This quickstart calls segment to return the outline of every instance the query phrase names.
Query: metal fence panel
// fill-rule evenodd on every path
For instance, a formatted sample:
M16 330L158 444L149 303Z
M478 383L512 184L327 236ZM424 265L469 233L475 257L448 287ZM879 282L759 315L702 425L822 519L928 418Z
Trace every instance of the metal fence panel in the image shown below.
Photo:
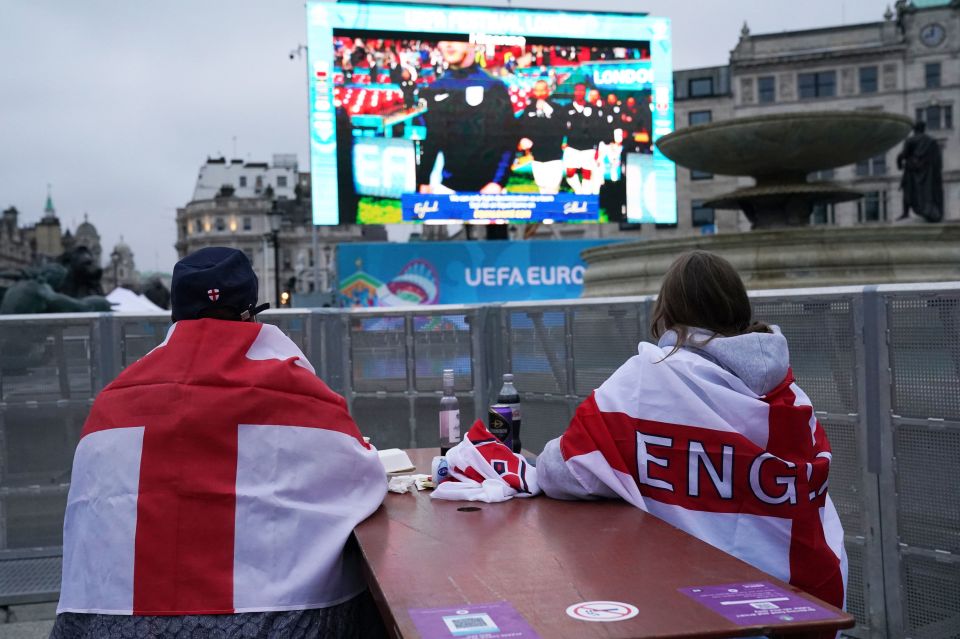
M901 559L902 596L904 600L904 625L901 636L911 639L954 639L960 635L960 564L916 555L906 554Z
M960 290L900 291L884 294L884 315L888 325L883 346L888 354L886 364L890 401L890 432L884 441L888 469L884 489L892 498L883 520L887 566L885 582L891 618L890 636L945 638L960 637L960 493L957 488L957 470L960 460Z
M848 608L858 619L855 637L960 637L960 491L956 490L960 451L960 286L929 286L766 292L752 295L757 318L780 326L789 341L794 375L811 400L833 446L830 492L845 529L849 565ZM649 338L650 297L497 305L351 311L324 309L270 313L262 318L281 327L308 356L325 382L346 397L355 420L379 448L437 446L437 418L443 368L454 368L463 431L494 402L504 372L512 372L524 406L522 436L524 448L536 452L565 429L579 402L636 352L637 342ZM54 598L59 578L58 554L73 450L94 395L120 371L161 342L169 325L169 316L75 315L0 319L0 604Z
M890 364L893 380L893 411L898 416L924 419L933 418L960 421L960 296L950 295L895 296L888 300L888 318L890 334Z
M571 309L572 319L572 359L575 364L573 372L574 382L573 392L579 396L588 396L628 359L636 354L639 342L649 339L646 318L643 314L646 309L643 304L616 304L597 307L575 307Z
M6 321L0 333L0 402L36 402L90 398L94 396L98 389L95 379L96 371L93 347L95 319L74 317L69 319Z
M898 539L900 544L954 554L960 556L960 482L956 473L960 465L960 424L901 424L894 428L894 447L896 467Z
M359 424L364 435L370 437L372 442L378 449L397 448L408 448L416 445L416 437L411 425L411 399L405 396L380 396L359 396L353 399L351 410L354 420Z
M854 344L855 334L852 298L753 300L755 316L762 321L778 325L788 341L793 372L801 387L811 399L816 410L832 414L849 415L857 412L856 367Z
M791 366L798 385L810 398L818 420L826 431L833 455L829 480L830 494L843 524L848 563L847 607L857 617L857 627L848 633L858 637L885 636L886 621L883 589L873 587L874 578L883 574L883 552L878 507L877 474L866 467L867 445L869 438L865 407L867 384L864 374L863 323L862 297L855 293L797 296L766 293L752 299L755 317L760 321L779 326L789 345Z
M119 339L121 366L125 368L147 354L164 340L171 324L168 317L151 316L140 318L118 318L119 330Z
M473 360L470 317L465 313L458 314L413 315L413 345L415 365L414 375L416 391L432 393L442 390L442 371L449 368L454 370L455 391L469 391L473 389Z
M394 315L358 316L350 318L350 331L349 335L352 385L352 390L356 392L404 392L407 388L407 349L406 320L403 314Z
M524 393L544 393L563 397L568 393L567 373L567 315L563 309L542 310L538 309L512 309L507 312L506 330L509 342L510 370L514 376L516 387Z
M0 601L4 605L26 604L57 601L61 582L61 554L59 548L45 550L20 552L15 556L10 556L0 552Z

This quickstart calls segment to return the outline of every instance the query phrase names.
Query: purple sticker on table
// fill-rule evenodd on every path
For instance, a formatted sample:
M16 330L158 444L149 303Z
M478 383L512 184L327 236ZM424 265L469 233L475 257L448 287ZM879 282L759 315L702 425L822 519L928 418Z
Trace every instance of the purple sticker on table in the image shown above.
M539 637L515 608L508 601L494 603L480 604L467 604L457 607L422 609L410 609L409 613L422 639L447 639L465 637L472 639L539 639Z
M712 586L680 588L679 591L696 600L703 605L727 618L738 625L770 625L800 621L811 621L835 618L836 614L794 593L789 592L765 582L751 582Z

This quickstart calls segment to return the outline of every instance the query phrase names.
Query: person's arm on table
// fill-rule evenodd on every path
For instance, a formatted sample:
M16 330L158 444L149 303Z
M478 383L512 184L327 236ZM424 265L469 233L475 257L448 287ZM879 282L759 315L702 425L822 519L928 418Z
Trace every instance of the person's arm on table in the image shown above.
M544 448L543 452L538 456L536 465L538 481L541 488L547 496L556 499L576 500L581 499L593 499L597 497L590 493L573 474L563 457L561 450L561 436L548 442Z
M632 357L578 407L570 424L562 436L549 442L537 460L538 479L541 488L549 497L560 499L622 498L643 509L643 499L623 457L611 429L619 428L615 422L608 423L607 417L616 421L616 414L607 415L599 409L596 398L598 392L620 395L624 401L630 402L636 387L636 366L631 366Z

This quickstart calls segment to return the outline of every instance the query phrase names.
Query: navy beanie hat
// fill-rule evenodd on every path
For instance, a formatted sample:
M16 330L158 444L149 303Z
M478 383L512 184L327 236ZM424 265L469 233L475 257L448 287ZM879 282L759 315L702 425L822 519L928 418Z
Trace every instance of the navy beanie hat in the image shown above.
M198 250L179 261L174 267L171 288L172 321L199 319L208 311L223 309L236 312L237 320L248 319L268 306L256 307L258 292L258 280L249 260L241 250L225 247L209 247Z

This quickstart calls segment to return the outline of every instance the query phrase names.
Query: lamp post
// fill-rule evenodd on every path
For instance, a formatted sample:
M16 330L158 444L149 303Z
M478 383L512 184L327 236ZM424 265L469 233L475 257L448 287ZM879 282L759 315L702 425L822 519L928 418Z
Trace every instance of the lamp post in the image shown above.
M278 309L281 303L280 295L279 258L279 232L282 220L282 212L277 205L277 203L274 199L270 210L267 215L270 229L270 235L274 256L274 274L275 304Z
M338 283L334 281L332 270L332 265L331 261L333 248L330 244L324 244L323 251L324 288L323 293L327 293L337 287Z
M111 252L111 259L113 270L113 283L115 289L119 286L118 277L118 268L120 257L120 255L116 248Z

